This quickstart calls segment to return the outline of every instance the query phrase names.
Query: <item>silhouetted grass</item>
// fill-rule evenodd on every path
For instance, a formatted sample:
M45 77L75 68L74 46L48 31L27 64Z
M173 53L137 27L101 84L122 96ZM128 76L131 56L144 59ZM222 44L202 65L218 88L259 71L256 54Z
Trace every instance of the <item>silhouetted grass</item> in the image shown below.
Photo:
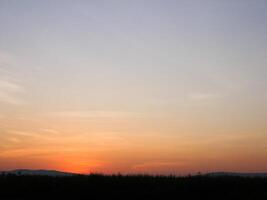
M107 176L103 175L92 174L87 176L81 175L66 177L32 176L0 175L0 200L21 200L44 199L48 200L53 199L138 199L221 199L267 199L267 178L226 177L191 176L185 177L163 176L129 175L127 176L117 175Z

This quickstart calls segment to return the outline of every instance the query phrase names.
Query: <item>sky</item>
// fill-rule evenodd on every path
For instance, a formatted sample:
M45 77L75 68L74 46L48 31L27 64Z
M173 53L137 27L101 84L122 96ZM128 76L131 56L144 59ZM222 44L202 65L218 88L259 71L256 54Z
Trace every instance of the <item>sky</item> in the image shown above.
M267 2L263 0L146 0L91 0L48 0L44 1L28 0L0 0L0 170L8 170L21 168L38 169L52 169L82 173L98 172L107 173L119 173L183 174L200 172L221 171L258 172L267 171Z

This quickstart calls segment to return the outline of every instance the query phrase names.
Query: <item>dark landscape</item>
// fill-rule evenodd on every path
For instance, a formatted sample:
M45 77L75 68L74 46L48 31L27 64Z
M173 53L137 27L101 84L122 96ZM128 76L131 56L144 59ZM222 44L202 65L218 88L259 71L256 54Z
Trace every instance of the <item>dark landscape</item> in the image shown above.
M172 176L127 175L103 175L99 174L81 175L68 174L63 175L54 171L54 175L27 175L11 173L3 173L0 177L0 199L7 200L54 199L267 199L267 178L259 176L244 176L221 174L213 174L180 177Z

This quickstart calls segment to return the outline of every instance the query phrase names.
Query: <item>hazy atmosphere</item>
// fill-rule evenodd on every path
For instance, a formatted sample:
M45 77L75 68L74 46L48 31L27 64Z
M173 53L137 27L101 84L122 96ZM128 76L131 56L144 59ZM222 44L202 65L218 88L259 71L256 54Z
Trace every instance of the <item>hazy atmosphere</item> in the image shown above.
M108 0L104 1L66 0L48 0L44 1L28 0L0 0L0 171L22 168L35 169L52 169L71 172L88 173L92 172L117 173L185 174L189 173L217 171L257 172L267 171L267 0L261 0L153 0Z

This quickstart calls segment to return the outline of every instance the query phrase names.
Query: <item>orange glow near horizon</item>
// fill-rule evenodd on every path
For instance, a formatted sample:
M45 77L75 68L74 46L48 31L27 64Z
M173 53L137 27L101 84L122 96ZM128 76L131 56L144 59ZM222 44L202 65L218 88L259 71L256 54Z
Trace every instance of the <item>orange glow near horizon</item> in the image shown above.
M136 125L141 126L140 121L133 118L130 123L123 120L119 117L111 118L112 125L108 122L98 122L96 118L89 128L86 122L78 121L76 117L69 119L59 119L57 120L39 117L41 118L35 118L34 128L31 124L33 120L29 119L23 119L23 124L17 124L16 127L20 128L20 131L10 129L2 139L0 144L4 147L0 155L0 164L1 170L24 168L35 169L52 169L62 171L87 174L88 173L138 173L161 174L183 174L213 171L265 171L267 166L263 138L266 136L261 134L253 135L243 133L239 135L224 135L218 132L216 137L211 137L211 135L206 133L206 137L199 137L194 134L194 129L188 128L188 122L184 125L180 124L180 127L172 127L171 120L167 119L169 126L162 129L162 125L165 123L163 118L155 119L154 128L147 124L141 125L146 133L138 132L138 134L125 134L125 127ZM165 135L164 131L169 132L179 131L180 135L172 134ZM97 123L106 124L101 128L92 125ZM212 132L215 131L204 128L202 123L202 129ZM110 132L104 129L107 128L115 131ZM55 128L40 128L38 127L57 127ZM159 132L154 132L157 128ZM237 140L240 144L235 144Z

